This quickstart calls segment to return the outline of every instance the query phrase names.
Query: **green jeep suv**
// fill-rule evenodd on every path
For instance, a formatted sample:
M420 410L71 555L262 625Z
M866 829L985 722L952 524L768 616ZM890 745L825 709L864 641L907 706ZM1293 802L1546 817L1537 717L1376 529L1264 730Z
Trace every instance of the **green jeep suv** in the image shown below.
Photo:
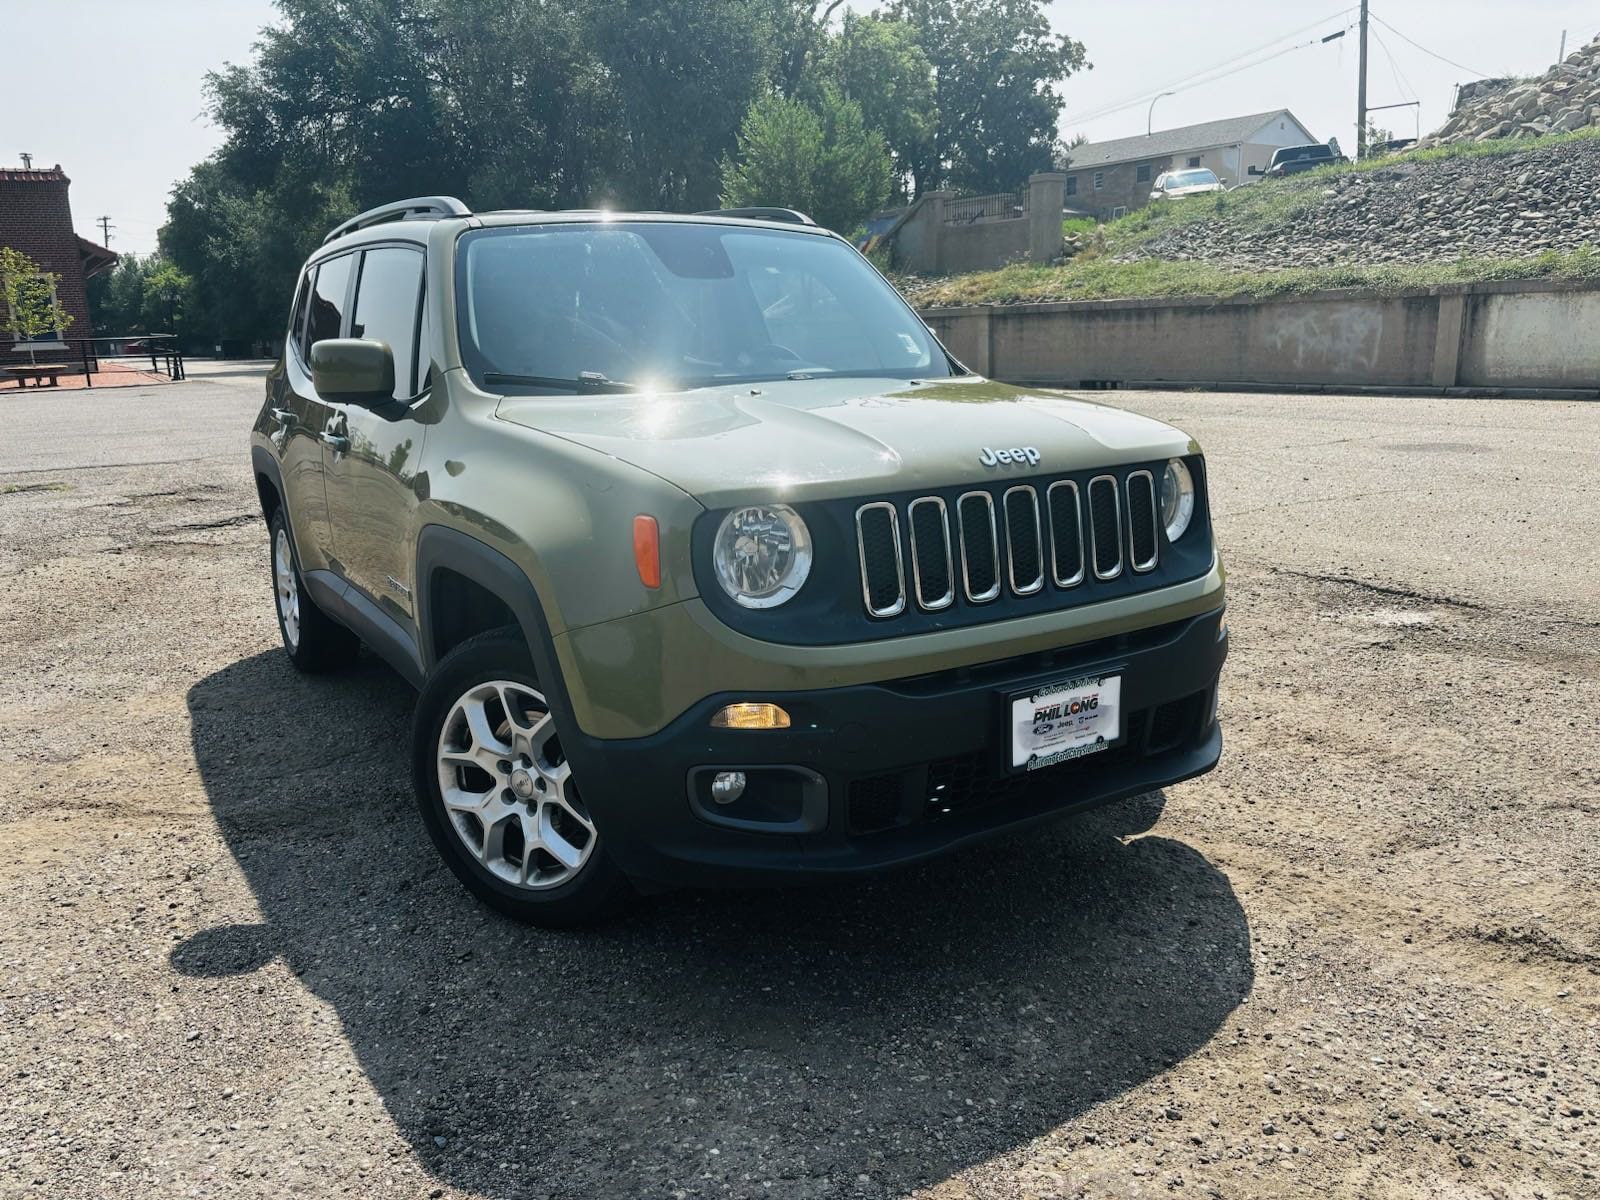
M977 839L1202 774L1219 761L1216 689L1227 646L1223 570L1211 536L1204 462L1196 442L1161 422L1050 392L1021 390L972 376L852 245L786 209L706 213L470 212L458 201L434 196L374 209L337 228L304 266L252 443L285 651L304 672L348 664L363 641L420 691L412 730L414 783L423 819L444 860L471 890L506 913L553 925L595 919L636 891L679 885L831 878L926 858Z

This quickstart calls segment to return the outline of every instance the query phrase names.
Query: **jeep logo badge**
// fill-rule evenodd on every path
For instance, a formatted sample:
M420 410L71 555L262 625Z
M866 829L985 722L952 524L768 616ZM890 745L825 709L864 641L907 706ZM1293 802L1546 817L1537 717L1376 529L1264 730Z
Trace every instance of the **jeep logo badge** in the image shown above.
M994 467L998 465L1019 464L1025 463L1030 466L1037 466L1041 460L1041 454L1037 448L1030 446L996 450L986 446L980 448L980 463L986 467Z

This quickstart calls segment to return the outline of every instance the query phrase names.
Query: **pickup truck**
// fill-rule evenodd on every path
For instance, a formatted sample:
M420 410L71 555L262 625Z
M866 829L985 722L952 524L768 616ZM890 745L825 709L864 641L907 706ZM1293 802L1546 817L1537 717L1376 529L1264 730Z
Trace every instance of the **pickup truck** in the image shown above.
M1284 147L1276 149L1266 169L1251 165L1248 169L1248 174L1273 178L1280 178L1309 171L1331 165L1347 163L1348 159L1331 144L1312 144L1299 146Z

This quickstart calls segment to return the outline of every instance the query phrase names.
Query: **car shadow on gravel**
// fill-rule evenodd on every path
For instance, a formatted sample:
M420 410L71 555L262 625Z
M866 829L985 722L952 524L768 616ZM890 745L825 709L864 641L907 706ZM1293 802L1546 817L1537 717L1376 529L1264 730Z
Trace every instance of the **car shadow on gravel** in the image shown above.
M438 860L417 819L406 769L410 690L371 659L344 677L306 680L272 651L228 666L189 692L195 756L219 826L258 900L263 924L206 929L173 949L173 968L198 977L248 973L279 957L331 1006L398 1129L441 1182L494 1197L721 1195L827 1196L900 1194L1012 1149L1152 1077L1206 1043L1252 986L1247 919L1226 878L1191 846L1150 833L1165 801L1159 794L864 882L804 890L675 894L651 899L619 923L577 935L546 932L501 919L469 897Z

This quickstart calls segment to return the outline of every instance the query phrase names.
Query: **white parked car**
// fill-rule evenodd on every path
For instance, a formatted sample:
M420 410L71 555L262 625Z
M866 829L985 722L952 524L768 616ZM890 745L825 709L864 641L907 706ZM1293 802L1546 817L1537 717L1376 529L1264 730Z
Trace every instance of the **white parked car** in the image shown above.
M1224 192L1226 188L1209 168L1191 168L1163 173L1155 180L1150 197L1151 201L1207 193Z

